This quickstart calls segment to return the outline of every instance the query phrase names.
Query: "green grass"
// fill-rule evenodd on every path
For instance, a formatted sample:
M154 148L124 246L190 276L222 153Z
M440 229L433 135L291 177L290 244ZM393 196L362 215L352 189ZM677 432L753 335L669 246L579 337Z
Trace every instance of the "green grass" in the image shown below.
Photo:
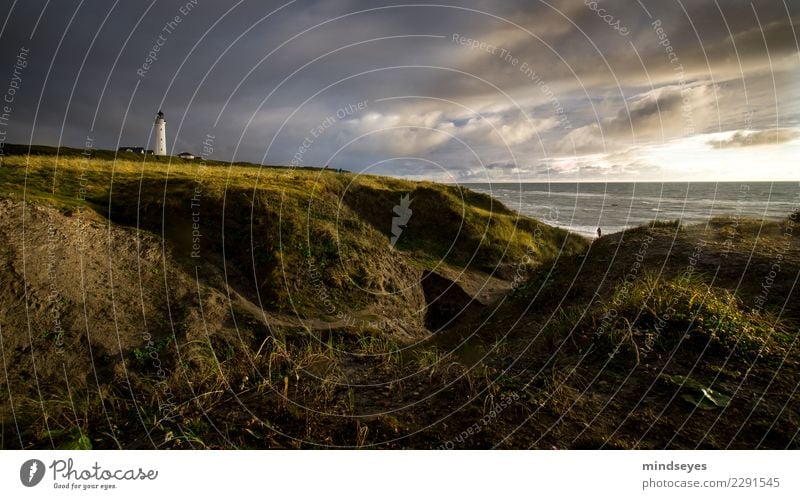
M400 280L406 266L430 268L442 261L451 265L501 273L528 255L537 263L558 254L580 252L586 247L586 240L512 212L488 196L455 186L329 171L211 162L205 164L173 158L132 158L109 151L96 151L91 159L68 149L55 157L54 150L36 146L34 155L5 155L0 170L0 188L10 197L54 206L67 213L82 210L85 214L144 229L166 238L191 271L195 262L188 261L195 212L203 235L203 257L218 257L224 251L229 262L250 273L253 266L265 303L275 308L319 316L321 307L307 274L311 262L334 301L358 307L366 305L361 288L389 291L408 286ZM389 245L394 207L405 194L411 195L413 213L395 249ZM285 291L288 286L298 289L290 298ZM199 192L199 204L190 205Z
M695 277L682 277L666 280L648 274L629 285L619 284L610 299L593 310L582 326L594 331L602 351L628 354L637 357L650 348L660 352L669 352L677 348L701 351L707 348L708 353L729 354L748 360L782 354L791 339L788 328L774 317L746 309L738 298L728 290L711 287Z
M681 223L679 219L673 220L654 220L648 224L648 227L652 229L655 228L671 228L678 229L681 227Z
M427 385L460 381L466 394L475 395L485 381L485 371L471 371L433 348L418 353L414 359L400 353L405 336L395 336L382 321L388 318L405 324L404 333L423 320L414 313L424 302L410 306L409 297L422 272L443 262L453 269L506 272L524 258L532 267L561 253L580 253L586 249L587 240L514 213L488 196L461 187L312 169L189 161L96 151L89 158L74 150L34 147L31 155L6 155L0 163L0 188L6 198L54 207L65 214L137 228L165 238L170 273L181 268L193 279L198 261L190 258L193 211L199 211L202 234L202 264L247 276L247 286L232 278L225 283L255 304L251 286L258 286L259 298L270 314L334 322L338 314L359 320L360 326L334 325L324 341L305 329L288 326L266 328L242 316L244 342L212 330L206 337L179 324L174 336L167 335L125 353L128 392L95 398L77 393L56 394L42 417L33 403L23 419L32 428L23 446L55 444L73 447L113 447L116 437L143 445L129 428L105 428L106 408L120 421L144 419L158 444L170 447L208 446L213 433L196 414L227 404L233 392L251 393L270 403L270 415L295 428L315 424L287 398L343 414L356 414L361 408L360 394L350 386L365 369L396 378L396 372L417 370ZM412 199L412 215L396 247L390 245L393 209L406 194ZM358 427L351 442L362 446L373 436L366 425ZM150 358L156 355L168 374L157 379ZM212 275L200 273L201 285L217 286ZM159 266L143 268L148 276L165 271ZM327 294L328 303L320 299L319 281ZM190 202L200 192L197 208ZM73 405L83 405L74 417ZM54 433L45 435L48 424Z

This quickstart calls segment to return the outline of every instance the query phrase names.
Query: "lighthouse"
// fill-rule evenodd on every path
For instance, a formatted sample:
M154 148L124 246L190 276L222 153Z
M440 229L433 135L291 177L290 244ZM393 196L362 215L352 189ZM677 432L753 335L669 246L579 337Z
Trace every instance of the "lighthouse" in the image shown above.
M166 124L163 111L159 111L155 123L155 156L163 156L167 155L166 146Z

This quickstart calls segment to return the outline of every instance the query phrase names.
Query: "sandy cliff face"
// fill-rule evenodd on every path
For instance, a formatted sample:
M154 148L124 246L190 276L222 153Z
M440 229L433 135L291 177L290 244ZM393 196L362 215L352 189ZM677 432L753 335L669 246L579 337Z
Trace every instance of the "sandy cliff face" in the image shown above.
M197 281L173 261L171 253L155 235L103 222L89 213L66 215L53 208L2 200L0 204L0 236L3 242L3 270L0 292L3 359L13 402L3 409L23 419L31 411L47 419L51 400L64 402L84 392L107 393L111 390L130 388L131 382L142 378L173 375L176 361L172 344L186 345L194 338L232 336L236 332L223 312L227 309L222 291ZM200 304L206 312L202 317L193 312ZM191 348L184 348L184 353L191 354Z
M304 303L303 313L258 304L257 285L247 279L248 269L237 268L238 258L226 261L217 253L199 261L185 258L180 235L172 232L164 239L150 232L109 222L88 209L67 213L52 207L9 200L0 200L0 234L3 270L0 287L3 375L12 392L2 414L5 422L58 418L51 403L71 405L70 399L98 398L93 404L101 403L105 394L120 393L135 400L139 392L151 394L153 384L170 388L160 394L160 404L166 404L183 388L191 395L211 375L224 373L227 382L249 379L270 336L294 331L323 342L335 333L342 336L383 335L403 344L432 334L425 328L426 300L420 281L423 271L407 264L396 252L385 250L362 256L369 259L371 271L380 270L380 278L356 289L363 298L354 303L342 300L353 295L352 282L338 283L325 263L306 258L307 267L284 269L288 297ZM54 427L75 424L52 420Z

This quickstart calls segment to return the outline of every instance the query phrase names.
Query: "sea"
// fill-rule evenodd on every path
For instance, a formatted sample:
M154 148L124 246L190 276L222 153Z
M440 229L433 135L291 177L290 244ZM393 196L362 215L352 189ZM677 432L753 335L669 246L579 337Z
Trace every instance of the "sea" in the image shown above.
M672 182L666 183L632 182L582 183L480 183L463 184L467 188L490 195L520 213L589 237L596 237L598 226L605 235L654 221L679 221L685 225L704 223L716 216L735 216L766 220L786 218L791 212L800 208L800 182Z

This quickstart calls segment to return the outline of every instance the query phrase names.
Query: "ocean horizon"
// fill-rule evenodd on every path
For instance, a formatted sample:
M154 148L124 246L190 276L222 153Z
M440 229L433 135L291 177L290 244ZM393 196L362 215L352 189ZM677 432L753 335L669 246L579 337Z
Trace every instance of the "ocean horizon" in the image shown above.
M520 213L585 236L596 237L598 226L606 234L618 232L654 221L678 221L685 225L704 223L715 217L734 216L768 220L784 218L800 207L800 181L761 182L734 182L554 182L478 183L460 184L469 189L487 194Z

